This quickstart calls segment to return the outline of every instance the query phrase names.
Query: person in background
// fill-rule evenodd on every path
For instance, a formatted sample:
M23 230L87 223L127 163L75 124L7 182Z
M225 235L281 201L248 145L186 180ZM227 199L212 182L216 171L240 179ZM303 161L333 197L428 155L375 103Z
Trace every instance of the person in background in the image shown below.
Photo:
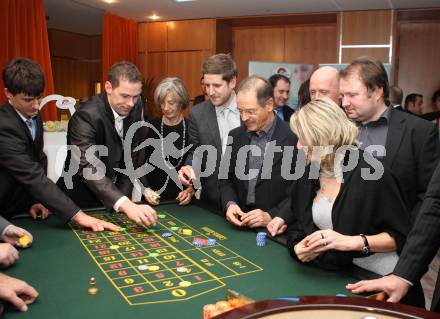
M414 93L410 93L412 94L407 95L405 99L404 107L406 111L410 113L418 116L422 115L423 97L421 94Z
M206 93L206 88L204 82L203 75L200 80L201 90L201 92L204 94L199 95L194 98L193 105L194 106L205 101L206 100L210 99L209 98Z
M150 119L150 124L154 127L147 129L146 139L154 139L161 142L156 145L151 145L144 149L139 158L141 165L145 165L148 160L157 155L162 163L156 163L156 168L140 179L145 187L144 197L149 204L155 205L159 204L160 200L177 200L181 206L189 203L194 192L193 187L188 187L184 190L180 189L167 173L167 168L177 172L182 166L185 161L186 156L185 149L188 145L188 124L181 112L187 107L189 102L187 91L183 83L179 78L173 77L169 77L162 80L158 85L154 93L154 98L156 105L159 105L163 115L159 118ZM175 139L171 142L174 145L167 145L172 134L177 134ZM172 148L176 149L176 154L169 154L175 152L167 152Z
M336 104L341 105L341 98L339 88L339 73L337 69L333 67L328 66L324 66L314 71L310 79L309 91L310 93L310 99L313 100L320 98L327 97L334 101Z
M403 111L402 103L403 99L403 90L398 86L391 86L390 89L390 100L391 106L395 108L397 110Z
M283 75L279 74L274 74L268 79L273 88L274 101L275 105L275 111L278 117L283 120L287 122L289 121L291 116L295 111L291 107L287 105L290 97L290 86L291 84L289 78Z

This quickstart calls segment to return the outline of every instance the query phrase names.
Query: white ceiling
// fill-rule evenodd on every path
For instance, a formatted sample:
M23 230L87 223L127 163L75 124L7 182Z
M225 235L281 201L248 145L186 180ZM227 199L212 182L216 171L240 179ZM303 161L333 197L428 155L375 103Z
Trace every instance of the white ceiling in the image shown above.
M263 15L299 13L310 12L328 12L358 10L418 8L425 8L440 7L440 0L198 0L191 2L177 3L173 0L115 0L111 5L103 0L45 0L46 14L49 18L47 22L49 28L52 28L86 34L101 34L103 14L108 11L121 16L141 21L153 21L148 17L155 13L160 17L159 21L205 18L216 18Z

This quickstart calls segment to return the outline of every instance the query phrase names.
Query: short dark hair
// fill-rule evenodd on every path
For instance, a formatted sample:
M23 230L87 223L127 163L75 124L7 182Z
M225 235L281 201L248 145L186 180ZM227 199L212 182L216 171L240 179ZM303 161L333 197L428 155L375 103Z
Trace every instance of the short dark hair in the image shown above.
M210 56L202 65L202 75L209 74L217 74L222 76L222 79L229 83L233 78L237 77L237 68L235 63L232 59L229 54L220 53L215 55Z
M290 85L291 83L290 79L284 75L280 74L273 74L273 75L269 77L268 81L269 81L273 88L275 88L278 82L278 81L282 80L286 82Z
M310 78L309 78L301 84L298 90L298 100L297 107L298 109L309 103L311 100L309 86L310 88Z
M142 84L143 79L142 75L138 69L133 63L126 61L121 61L112 65L109 71L108 76L108 80L112 85L113 88L117 88L119 85L119 81L124 80L132 83L141 82Z
M269 99L273 98L273 88L268 80L260 76L252 75L242 80L239 84L237 88L237 94L240 92L255 92L257 99L258 103L261 107L265 107L266 104Z
M437 98L440 98L440 89L436 91L435 91L433 95L431 101L432 99L432 103L436 103Z
M403 92L401 88L397 86L391 86L390 89L390 102L395 105L401 105L403 100Z
M389 86L388 77L385 69L382 63L378 60L371 57L366 56L362 56L352 61L351 64L344 69L340 71L340 77L345 78L349 76L358 71L360 78L364 84L367 88L369 95L377 88L383 88L383 99L386 105L390 105L389 98Z
M406 96L405 101L404 108L407 109L408 102L409 103L415 103L417 98L418 97L423 98L423 95L416 93L411 93Z
M3 68L2 76L5 88L13 95L22 93L31 97L38 97L42 95L45 87L45 79L44 74L40 66L35 62L29 59L20 57L10 60Z

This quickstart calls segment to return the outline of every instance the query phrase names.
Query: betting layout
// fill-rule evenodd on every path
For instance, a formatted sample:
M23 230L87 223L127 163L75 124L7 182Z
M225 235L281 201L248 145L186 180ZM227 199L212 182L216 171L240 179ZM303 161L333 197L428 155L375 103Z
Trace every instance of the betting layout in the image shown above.
M208 226L197 229L191 227L167 212L158 212L158 226L148 229L138 226L121 213L109 214L105 212L98 212L95 216L101 219L109 221L122 227L119 232L99 232L95 233L82 229L74 223L69 224L76 235L93 259L113 285L130 305L135 305L186 300L226 286L222 279L256 272L264 270L221 244L228 239ZM198 244L201 240L211 245L194 245L195 238Z

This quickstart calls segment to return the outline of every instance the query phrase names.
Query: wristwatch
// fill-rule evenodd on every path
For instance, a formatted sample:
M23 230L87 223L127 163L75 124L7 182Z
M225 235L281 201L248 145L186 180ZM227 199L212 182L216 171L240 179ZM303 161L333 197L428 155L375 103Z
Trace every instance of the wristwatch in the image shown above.
M370 248L366 235L362 234L359 235L362 237L364 244L364 246L362 248L362 253L366 255L370 253Z

